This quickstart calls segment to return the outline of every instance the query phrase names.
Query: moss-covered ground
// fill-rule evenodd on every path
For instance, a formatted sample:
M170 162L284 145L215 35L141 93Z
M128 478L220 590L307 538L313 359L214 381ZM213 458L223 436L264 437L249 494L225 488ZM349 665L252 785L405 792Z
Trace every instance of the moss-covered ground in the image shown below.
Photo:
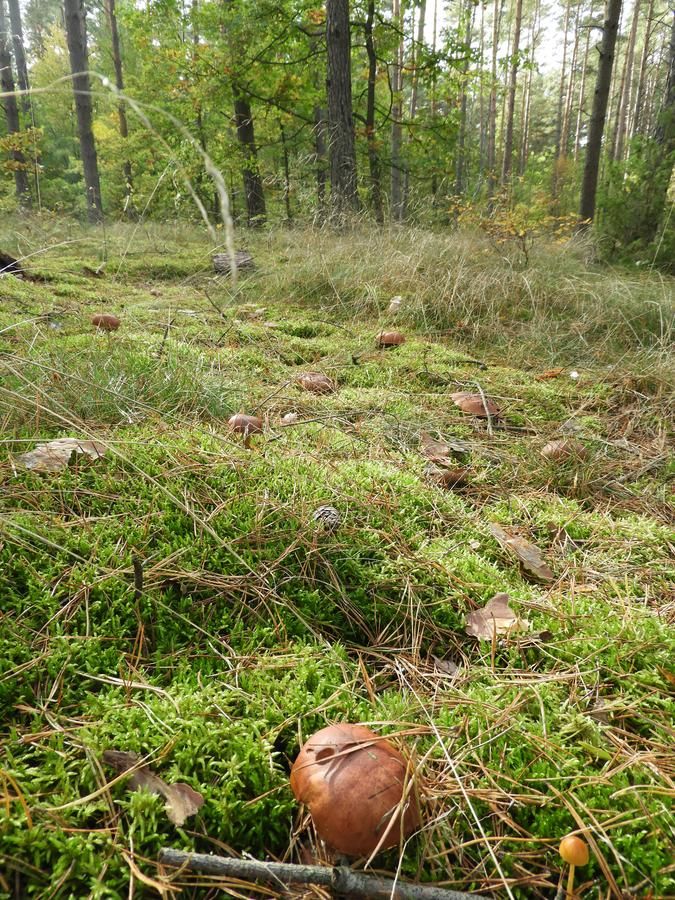
M43 220L0 234L3 250L24 254L37 281L0 277L0 897L117 898L157 894L157 853L163 845L286 860L326 857L293 799L287 773L303 739L330 721L360 721L398 737L418 765L425 826L404 848L376 858L380 870L501 897L554 897L562 871L556 845L565 833L580 829L591 845L591 863L576 876L580 897L675 896L673 866L673 532L669 490L668 316L672 313L672 284L652 274L599 270L575 248L538 247L529 268L477 235L276 233L239 237L255 256L257 267L233 284L211 273L209 241L195 229L128 225L103 232ZM168 822L161 798L126 788L100 760L106 748L141 753L167 781L186 781L206 798L200 812L179 829ZM78 458L63 473L41 474L23 469L17 457L41 440L68 436L104 442L102 459ZM464 442L468 483L445 491L424 478L423 436ZM490 643L466 635L466 615L503 590L528 629ZM550 584L533 583L489 531L492 522L516 527L539 548L556 576ZM457 390L482 391L500 405L505 420L489 424L462 414L448 396ZM550 463L539 452L547 441L571 433L586 446L587 458ZM238 410L263 416L267 427L247 451L226 420ZM307 369L329 374L340 388L327 397L300 392L294 378ZM343 524L333 533L319 530L311 514L324 503L338 508ZM386 326L404 331L407 343L388 352L376 350L375 335ZM100 310L120 315L119 332L98 334L89 319ZM255 889L231 886L227 895L252 898ZM184 896L216 896L193 883ZM404 298L399 313L386 313L393 295Z

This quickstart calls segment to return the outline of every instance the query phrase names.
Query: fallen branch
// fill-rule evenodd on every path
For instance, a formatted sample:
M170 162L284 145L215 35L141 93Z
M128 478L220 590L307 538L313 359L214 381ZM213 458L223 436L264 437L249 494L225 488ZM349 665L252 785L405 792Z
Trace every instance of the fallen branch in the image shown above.
M260 862L256 860L231 858L205 854L193 854L164 847L160 852L159 859L161 864L175 868L184 868L197 873L241 879L285 888L293 884L314 884L328 887L335 895L362 898L388 900L472 900L479 900L478 895L442 889L429 885L411 884L356 872L345 866L325 867L293 864Z

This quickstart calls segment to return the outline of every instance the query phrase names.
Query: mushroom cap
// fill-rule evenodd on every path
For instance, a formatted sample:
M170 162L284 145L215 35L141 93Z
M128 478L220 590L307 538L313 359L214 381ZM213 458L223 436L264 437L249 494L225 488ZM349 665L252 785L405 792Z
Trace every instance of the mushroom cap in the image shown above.
M383 331L377 335L377 342L379 347L391 347L400 345L405 342L405 337L401 332L395 331L388 331L390 332Z
M430 463L425 466L424 473L427 479L440 487L449 488L466 486L467 485L469 472L467 468L463 467L456 467L448 468Z
M336 388L336 382L325 374L314 372L301 373L297 378L297 382L302 389L312 392L322 394L335 392Z
M382 840L381 850L399 843L402 834L408 837L419 825L419 815L414 788L408 795L401 822L400 805L409 778L406 759L391 743L364 726L341 723L320 730L305 743L292 767L290 781L296 800L308 805L317 834L330 846L341 853L355 857L370 855Z
M228 424L233 431L246 435L261 434L263 431L263 422L259 417L240 413L234 415L228 420Z
M575 835L567 835L561 841L559 848L560 855L564 861L573 866L585 866L589 861L589 849L587 844L579 837Z
M464 392L456 392L451 394L451 398L459 409L466 414L485 418L489 417L497 418L501 415L501 411L494 401L486 397L484 398L480 393Z
M118 329L120 325L120 319L113 315L106 313L92 315L91 321L94 326L105 331L114 331Z
M588 454L586 448L581 442L571 438L566 438L549 441L540 451L542 456L552 461L562 461L574 458L581 460L585 459Z

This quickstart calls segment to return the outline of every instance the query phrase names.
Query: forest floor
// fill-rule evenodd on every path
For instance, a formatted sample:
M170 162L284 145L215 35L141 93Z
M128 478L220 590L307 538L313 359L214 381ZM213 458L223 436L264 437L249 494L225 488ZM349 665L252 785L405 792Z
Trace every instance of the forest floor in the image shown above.
M669 494L670 348L673 283L648 270L614 270L584 261L584 246L537 244L526 267L517 250L477 234L406 231L336 235L299 230L237 236L257 263L236 285L213 275L209 242L199 229L145 225L89 230L59 219L0 228L0 249L21 256L40 281L0 278L0 897L124 898L156 892L161 846L289 860L328 859L290 793L287 772L303 740L330 721L363 722L398 739L418 769L424 827L404 848L380 855L373 864L382 871L485 895L554 898L561 878L560 837L579 828L591 846L591 863L576 874L579 897L673 897L673 712L673 520ZM169 822L162 799L118 781L101 756L108 749L140 753L164 780L186 782L205 797L202 808L180 828ZM27 471L20 456L40 442L65 437L98 441L106 448L101 459L76 454L63 472ZM467 617L499 592L507 592L521 627L488 641L466 634ZM501 419L466 416L449 397L458 390L481 394L499 404ZM495 524L534 544L552 573L518 558L494 535ZM257 413L267 425L248 451L226 425L234 412ZM426 474L430 455L466 470L463 483L446 490ZM299 389L298 374L321 371L337 381L335 393L317 396ZM539 452L549 441L565 438L580 442L585 452L555 463ZM333 532L319 528L312 513L326 503L339 511L342 525ZM389 352L376 349L375 335L395 326L407 341ZM117 333L97 333L90 318L101 311L121 317ZM254 888L231 884L228 896L253 897ZM183 896L216 896L216 891L192 886ZM386 312L394 295L403 297L398 313Z

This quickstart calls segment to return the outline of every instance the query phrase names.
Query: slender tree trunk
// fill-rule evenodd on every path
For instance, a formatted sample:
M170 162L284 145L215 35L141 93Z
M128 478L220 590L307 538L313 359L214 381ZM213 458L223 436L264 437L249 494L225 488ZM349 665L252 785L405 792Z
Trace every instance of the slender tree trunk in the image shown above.
M587 146L580 205L580 218L583 225L594 219L598 177L603 135L605 126L608 100L612 77L616 41L623 0L607 0L596 82Z
M123 93L124 89L124 83L121 52L115 4L116 0L104 0L104 6L110 30L112 55L115 74L115 82L118 92ZM123 164L123 173L125 181L125 211L129 216L133 216L132 192L133 188L131 162L127 156ZM128 126L124 101L119 98L118 103L118 118L119 132L124 146L126 146L128 135Z
M416 42L413 44L411 65L412 71L411 98L410 96L409 119L410 125L413 126L417 111L419 76L419 68L418 64L419 54L424 42L424 33L426 13L426 0L420 0L417 36ZM403 177L403 219L407 216L410 182L410 172L409 167L405 166Z
M327 85L329 149L332 215L338 224L343 221L348 210L358 210L359 206L352 103L351 70L351 40L349 14L349 0L326 0Z
M509 92L508 88L510 77L510 67L511 53L512 31L511 27L513 16L513 0L509 5L509 14L506 18L507 43L505 53L504 80L504 87L501 98L501 109L499 117L499 137L496 154L496 166L500 173L498 179L501 184L501 167L499 160L501 159L503 165L503 153L505 137L507 114ZM503 15L504 3L501 10Z
M512 49L512 60L511 64L507 114L506 131L502 172L502 182L505 186L510 181L512 165L515 102L517 83L517 75L519 67L519 52L522 21L522 12L523 0L516 0L515 16Z
M675 150L675 8L672 12L671 30L668 51L668 71L663 99L658 122L654 132L654 140L663 147L665 157L669 157Z
M614 145L614 159L622 162L624 154L624 146L627 128L627 118L631 103L634 58L638 23L640 14L641 0L635 0L634 10L622 77L617 115Z
M496 184L496 128L497 106L497 66L501 11L501 0L494 0L491 57L491 87L489 99L488 120L488 134L487 157L488 178L487 191L489 201L493 198Z
M560 155L563 113L566 81L567 77L567 60L568 42L569 24L571 9L571 0L566 0L565 12L563 28L564 39L563 42L563 53L561 73L559 88L556 124L555 149L555 158L558 159Z
M575 134L574 151L574 157L575 163L578 159L580 150L583 121L583 116L585 101L586 83L588 67L588 59L590 46L591 26L593 14L593 0L591 0L589 7L589 19L586 26L586 36L578 97L578 105Z
M391 115L392 119L391 148L391 198L392 216L395 221L401 221L403 217L402 170L402 159L401 155L402 143L402 80L404 47L403 34L403 9L401 0L393 0L392 7L392 21L399 31L399 39L395 54L395 60L392 70L392 85L393 99Z
M21 11L18 0L8 0L9 14L14 56L16 66L18 87L24 93L21 99L21 105L24 113L32 123L31 99L29 94L30 86L25 50Z
M0 0L0 89L7 95L3 100L8 134L19 134L21 130L17 103L14 94L15 89L10 48L11 44L7 20L5 15L4 0ZM14 165L14 177L17 200L20 207L28 208L31 204L25 157L21 150L17 148L11 151L11 155Z
M244 191L247 208L247 218L249 227L258 227L264 224L266 220L266 209L263 186L258 165L257 151L252 113L249 101L244 95L237 90L234 94L234 118L238 138L244 157L242 172Z
M437 94L437 68L434 66L432 77L431 90L431 111L432 127L437 116L438 109ZM432 52L435 56L437 46L438 6L439 0L433 0L434 6L433 19ZM434 165L431 181L432 205L435 209L438 201L438 178L436 165Z
M470 60L473 20L474 4L469 0L463 11L466 20L465 24L464 45L465 61L462 68L462 79L460 91L459 116L459 123L455 164L455 183L454 192L456 196L461 196L465 189L465 182L466 156L465 152L467 125L467 111L468 93L467 84Z
M647 62L649 57L650 43L652 33L654 17L654 6L655 0L649 0L645 29L644 40L637 83L637 92L632 121L631 137L640 132L647 77Z
M293 220L290 199L291 192L289 155L284 126L281 120L279 124L283 159L284 181L284 202L287 224L291 225Z
M64 8L67 40L68 44L75 104L78 126L80 150L84 174L89 222L98 223L103 219L102 202L96 148L92 127L92 105L88 63L85 14L82 0L64 0Z
M366 129L369 165L371 188L371 200L376 222L380 225L384 224L384 213L382 200L381 179L381 169L375 122L375 99L377 68L377 60L373 37L373 29L375 10L375 0L368 0L367 15L365 26L365 42L368 64L367 106L366 111Z
M325 217L327 172L326 121L325 111L318 104L314 109L314 141L316 161L316 172L318 211L319 220L323 221Z
M531 64L528 70L523 101L521 125L521 142L518 174L524 175L529 155L529 143L531 110L532 88L534 65ZM533 63L539 36L541 7L541 0L537 0L533 11L530 35L531 61Z
M480 3L480 36L479 53L480 63L479 101L480 119L479 150L479 174L482 181L482 179L486 163L487 133L487 128L485 102L485 87L483 73L485 62L485 3Z
M566 158L569 150L569 142L571 126L572 108L579 50L580 34L579 21L580 23L580 9L578 6L575 11L574 20L574 39L565 99L561 129L560 146L560 158Z

